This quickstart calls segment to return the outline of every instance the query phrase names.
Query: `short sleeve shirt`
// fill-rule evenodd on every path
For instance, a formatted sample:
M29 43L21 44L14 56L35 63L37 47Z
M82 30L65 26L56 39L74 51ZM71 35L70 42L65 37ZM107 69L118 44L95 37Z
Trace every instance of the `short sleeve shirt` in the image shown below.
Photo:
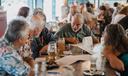
M16 50L12 48L6 40L2 40L1 42L0 40L0 76L28 76L28 74L30 70L30 66L23 61L21 57L17 52Z

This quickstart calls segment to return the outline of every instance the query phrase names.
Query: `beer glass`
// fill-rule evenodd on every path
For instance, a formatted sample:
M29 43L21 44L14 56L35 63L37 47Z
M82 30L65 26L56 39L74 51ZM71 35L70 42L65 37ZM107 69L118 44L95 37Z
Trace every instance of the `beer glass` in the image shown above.
M59 38L57 42L57 53L60 57L61 56L64 54L65 48L65 39L63 38Z
M48 61L50 64L54 63L56 57L57 49L56 42L54 41L50 42L49 41L48 48Z

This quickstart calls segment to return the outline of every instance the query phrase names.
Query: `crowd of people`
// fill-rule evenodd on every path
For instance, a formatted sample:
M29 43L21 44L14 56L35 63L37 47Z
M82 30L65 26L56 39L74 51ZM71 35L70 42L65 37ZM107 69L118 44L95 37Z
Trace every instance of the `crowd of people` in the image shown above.
M46 17L42 9L40 8L35 8L32 15L28 19L29 11L30 11L29 7L21 7L18 13L16 18L11 21L8 25L8 27L3 37L0 41L0 76L33 76L34 70L35 59L39 57L43 54L47 54L48 44L48 43L52 41L56 41L60 38L64 38L67 45L68 44L76 44L82 42L83 37L91 36L94 44L100 43L100 38L103 37L104 41L103 47L104 46L103 54L106 58L110 66L109 71L110 69L112 73L113 71L113 76L116 76L116 72L117 72L122 76L127 76L128 74L128 46L127 48L128 43L128 39L126 33L127 28L128 30L128 6L124 6L119 3L115 2L114 4L114 8L110 8L109 4L105 4L99 7L98 15L96 11L94 4L87 2L86 4L82 3L80 5L78 4L73 4L69 7L67 3L63 7L64 10L62 18L60 22L64 24L63 25L54 35L50 29L49 31L47 27L46 29ZM111 75L107 75L105 76L109 76Z

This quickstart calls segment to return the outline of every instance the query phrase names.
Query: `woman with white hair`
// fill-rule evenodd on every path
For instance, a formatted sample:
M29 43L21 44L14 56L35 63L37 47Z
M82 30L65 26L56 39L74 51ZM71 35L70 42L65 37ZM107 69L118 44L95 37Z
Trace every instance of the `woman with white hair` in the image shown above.
M28 25L29 26L27 22L24 20L20 19L16 19L12 21L11 21L8 26L8 28L3 39L0 40L0 76L9 76L7 75L12 76L32 76L29 74L32 74L31 69L29 65L30 64L25 63L22 59L22 58L17 52L20 48L22 46L28 41L29 33L29 29Z

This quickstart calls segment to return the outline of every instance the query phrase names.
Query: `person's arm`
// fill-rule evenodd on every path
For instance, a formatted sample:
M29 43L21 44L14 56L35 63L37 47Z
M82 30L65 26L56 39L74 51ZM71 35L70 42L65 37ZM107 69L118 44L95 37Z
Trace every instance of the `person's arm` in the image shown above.
M103 53L106 58L109 62L112 68L122 71L126 70L124 69L124 65L122 61L112 52L112 47L110 46L106 46L103 51Z
M44 54L47 53L48 45L46 45L43 47L42 48L40 51L40 56L43 52Z
M74 37L69 37L71 38L65 38L65 41L72 44L76 44L80 42L79 41L78 39Z

